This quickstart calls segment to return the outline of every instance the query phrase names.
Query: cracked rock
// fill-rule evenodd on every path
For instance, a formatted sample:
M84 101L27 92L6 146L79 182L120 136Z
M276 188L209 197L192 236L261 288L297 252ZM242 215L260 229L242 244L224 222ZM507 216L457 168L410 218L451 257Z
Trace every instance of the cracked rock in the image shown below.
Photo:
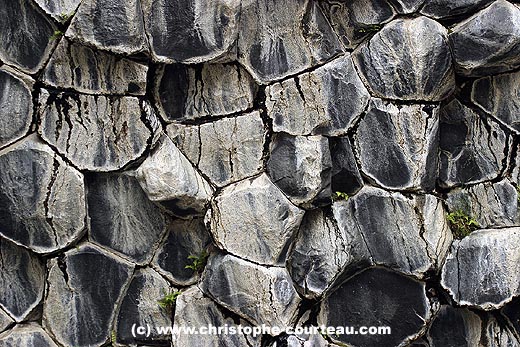
M419 17L414 19L397 19L388 24L368 41L360 46L353 54L354 60L367 86L374 96L387 99L408 100L439 101L447 97L455 89L455 78L452 66L451 52L447 40L447 30L438 23L426 17Z
M490 316L488 320L487 324L483 329L486 335L486 347L513 347L520 346L520 340L518 340L513 331L506 325L500 324L498 320Z
M90 236L93 241L121 253L137 264L144 264L150 261L153 253L157 247L166 228L166 221L159 208L150 201L135 178L124 174L91 174L86 176L88 196L88 206L90 221Z
M15 328L0 335L0 347L18 347L22 346L27 347L58 347L45 331L36 323L27 323L29 324L17 325Z
M116 307L132 275L134 266L90 244L86 244L68 251L60 257L51 259L48 264L49 269L47 295L43 308L43 325L56 339L62 346L97 347L107 342L111 333L111 325L115 315ZM101 273L109 277L100 278Z
M475 11L489 4L493 0L430 0L426 1L420 12L425 15L431 17L436 18L441 18L452 17L467 14Z
M520 288L518 284L520 280L520 264L518 250L520 246L520 228L507 228L503 229L486 229L475 231L454 246L446 261L442 270L442 286L447 289L457 304L471 306L486 310L498 309L503 306L514 297L520 295Z
M438 108L428 105L397 105L377 99L373 99L366 114L360 122L355 137L355 145L358 150L361 170L381 186L389 189L430 191L435 188L438 164L437 157L439 138L439 119Z
M216 186L221 187L229 184L260 173L263 168L263 154L266 131L259 112L255 111L238 117L220 119L211 123L189 126L172 124L167 127L167 131L179 148L196 167Z
M14 321L0 306L0 332L4 331L5 330L11 325L15 322Z
M39 305L43 297L45 282L45 267L39 259L34 254L27 250L12 243L0 238L0 307L11 317L17 322L24 321L34 308ZM7 316L6 321L11 321Z
M311 72L301 74L291 79L276 83L267 87L266 92L266 106L269 117L273 119L273 131L278 132L284 132L295 135L320 134L334 136L346 133L359 118L367 106L370 96L354 68L350 54L343 56Z
M407 14L412 13L418 11L425 1L426 0L389 0L390 3L395 7L398 12L398 13ZM430 1L432 0L427 0Z
M427 325L432 315L432 309L428 300L424 283L382 268L371 268L348 280L323 301L318 319L318 324L328 326L346 326L358 329L362 326L386 326L391 327L391 334L363 335L359 334L328 336L334 341L356 346L399 346L404 345L418 335Z
M33 111L32 110L32 93L33 82L30 78L21 74L17 73L12 69L4 67L0 69L0 148L1 148L21 138L28 132L32 122Z
M34 0L47 14L51 16L56 20L63 23L68 21L75 13L79 4L81 3L81 0Z
M518 297L511 302L507 304L502 308L501 313L507 320L516 332L518 336L519 332L520 334L520 297Z
M303 0L298 0L287 2L272 0L243 2L241 20L241 32L238 39L238 59L252 74L255 80L265 84L297 73L326 61L342 52L341 44L321 10L315 1Z
M343 192L350 196L351 196L358 192L363 187L363 179L358 169L356 159L353 153L351 144L347 137L336 137L334 138L329 138L329 144L332 164L331 179L331 189L333 193L338 192Z
M479 343L481 340L481 328L482 322L479 316L466 308L455 308L447 305L443 305L429 328L427 335L430 342L429 347L437 347L456 346L465 347L480 346ZM446 334L448 330L450 333Z
M467 76L483 76L500 73L512 70L520 66L520 8L504 0L498 0L485 9L479 12L467 20L452 28L449 38L453 53L457 73Z
M231 255L216 255L210 259L203 276L200 286L203 292L209 295L218 303L248 320L255 325L260 326L264 324L271 327L278 327L282 329L292 325L295 321L300 299L285 268L260 266L235 257Z
M210 223L213 236L219 247L233 254L257 263L273 265L283 263L289 243L294 233L298 228L303 217L304 211L294 206L270 180L267 175L263 174L253 179L247 179L224 188L221 192L212 202Z
M41 142L35 135L31 135L22 141L0 152L0 234L5 237L38 253L49 253L64 248L82 236L85 228L86 207L84 186L82 174L68 165L46 145Z

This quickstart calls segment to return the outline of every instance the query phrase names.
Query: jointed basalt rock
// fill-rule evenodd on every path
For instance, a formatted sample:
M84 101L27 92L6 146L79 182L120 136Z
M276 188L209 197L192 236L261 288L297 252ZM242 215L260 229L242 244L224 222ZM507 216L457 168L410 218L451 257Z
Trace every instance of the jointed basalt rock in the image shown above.
M10 325L14 323L14 321L0 306L0 332L2 332L7 329Z
M334 138L329 138L329 144L332 164L331 179L331 188L333 195L337 192L343 192L350 196L358 192L363 187L363 180L359 171L355 157L348 137L338 137Z
M481 340L482 328L482 321L478 315L465 308L455 308L447 305L443 305L432 323L427 334L430 347L439 347L454 346L467 347L478 346Z
M58 347L45 331L37 323L27 323L29 324L17 325L15 328L0 335L0 347L18 347L22 346L27 347Z
M69 21L75 13L79 4L81 3L81 0L34 0L45 12L51 16L56 20L63 23Z
M467 14L471 13L489 4L493 0L430 0L425 2L420 11L424 15L435 18L443 18L450 17Z
M415 12L420 9L420 7L427 1L423 0L389 0L390 3L395 7L399 14L400 13L406 14Z

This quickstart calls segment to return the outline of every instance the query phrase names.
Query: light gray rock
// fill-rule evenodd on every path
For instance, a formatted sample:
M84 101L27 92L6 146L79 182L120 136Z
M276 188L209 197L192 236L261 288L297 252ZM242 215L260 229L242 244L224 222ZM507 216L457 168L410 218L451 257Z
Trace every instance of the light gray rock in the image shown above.
M22 346L27 347L58 347L45 331L37 323L27 323L29 324L17 325L15 328L0 335L0 347L18 347Z
M169 122L179 120L191 120L205 117L232 114L252 108L257 86L248 72L238 64L205 64L193 66L178 64L173 64L162 67L158 72L154 95L163 119Z
M337 137L329 138L329 144L332 164L331 179L331 187L332 193L341 192L351 196L358 192L363 187L363 179L360 174L354 154L348 137Z
M84 235L86 212L85 194L82 174L68 165L46 145L41 142L34 134L0 152L0 234L5 237L38 253L49 253L64 248Z
M443 18L456 16L471 13L489 4L493 0L428 0L430 1L425 1L424 6L420 9L420 13L430 17L437 18Z
M50 332L61 345L83 347L99 347L109 340L116 308L132 275L134 266L90 244L85 244L67 252L59 257L51 259L48 264L49 270L47 281L47 295L43 307L43 327Z
M400 13L406 14L415 12L420 9L421 6L428 1L422 0L389 0L390 3L395 7L399 14Z
M253 179L247 179L224 188L221 192L211 203L211 212L209 212L211 231L215 241L219 247L237 256L262 264L279 264L284 262L288 245L294 233L298 228L305 212L292 204L272 182L267 175L263 174Z
M318 206L330 204L331 190L330 186L331 182L331 158L329 149L328 138L321 136L293 136L282 133L274 135L270 145L270 155L267 165L268 173L273 183L282 190L293 203L305 208L312 208Z
M150 200L160 203L167 208L174 214L180 217L188 215L203 215L207 204L213 193L211 185L194 169L192 165L184 155L174 144L168 136L163 135L149 157L143 162L136 172L136 177Z
M21 138L28 132L32 122L33 108L31 94L34 80L26 76L16 72L12 69L3 66L0 70L0 148L1 148Z
M2 332L8 328L8 327L14 323L14 321L0 306L0 332Z
M45 285L45 266L33 253L4 239L0 238L0 279L0 307L13 319L17 322L24 321L31 312L42 301Z
M482 331L482 321L478 315L465 308L456 308L443 304L428 330L427 337L430 347L441 347L452 346L467 347L480 346Z
M366 114L359 123L354 139L362 171L380 186L391 189L419 191L430 191L434 189L438 171L438 161L437 156L439 140L439 108L429 105L397 105L378 99L373 99Z
M64 23L70 20L75 13L78 7L82 0L35 0L36 3L48 14L58 21Z
M260 173L263 167L263 155L266 132L259 111L254 112L237 117L221 119L213 122L199 125L188 126L177 124L171 124L167 127L167 131L179 148L196 167L216 186L221 187L229 184Z
M483 310L491 310L501 308L514 297L520 295L520 288L518 284L520 280L520 265L518 249L520 245L520 228L505 228L503 229L486 229L475 231L455 245L449 254L442 270L442 285L459 305L473 306Z
M286 328L294 323L299 305L300 299L285 268L260 266L235 257L231 255L217 255L211 257L204 273L200 287L204 293L208 294L218 303L248 320L255 325L259 326L263 324L272 327Z
M82 45L71 43L66 39L62 39L53 54L42 75L42 81L47 85L57 88L73 89L83 93L96 94L120 94L145 95L146 89L147 65L100 51Z
M273 120L273 131L278 132L284 132L295 135L320 134L334 136L346 133L355 123L366 108L370 95L355 70L349 53L311 72L301 74L291 79L276 83L267 87L266 92L266 105L268 114Z
M452 47L454 60L457 73L467 76L484 76L513 70L520 66L520 8L504 0L497 0L488 7L465 21L452 28L449 38Z
M288 2L272 0L264 1L243 1L242 6L240 33L238 40L238 59L251 73L255 79L261 83L266 83L292 75L328 60L342 52L341 45L330 25L315 1L303 0L297 0Z
M453 187L458 185L476 183L491 180L498 177L505 168L507 156L509 152L509 137L499 125L486 117L481 117L472 110L455 99L441 110L440 125L439 183L445 187Z
M148 145L152 140L153 125L155 121L155 115L149 112L147 101L134 97L99 96L79 94L61 93L56 93L43 90L40 96L40 109L41 125L39 131L42 138L66 157L77 167L82 170L99 171L111 171L120 169L143 154Z
M374 96L388 99L434 101L442 100L452 93L455 87L455 78L450 50L447 40L447 30L435 21L426 17L418 17L414 19L397 19L388 24L368 41L359 46L353 54L354 60L366 85Z

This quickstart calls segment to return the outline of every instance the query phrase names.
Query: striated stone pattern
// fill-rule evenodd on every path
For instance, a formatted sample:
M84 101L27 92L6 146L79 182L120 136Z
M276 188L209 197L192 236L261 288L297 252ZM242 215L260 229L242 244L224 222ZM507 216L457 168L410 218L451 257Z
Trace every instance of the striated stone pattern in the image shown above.
M32 323L28 323L30 324L18 325L13 329L0 335L0 347L17 347L21 346L30 347L58 347L55 343L43 329L37 324Z

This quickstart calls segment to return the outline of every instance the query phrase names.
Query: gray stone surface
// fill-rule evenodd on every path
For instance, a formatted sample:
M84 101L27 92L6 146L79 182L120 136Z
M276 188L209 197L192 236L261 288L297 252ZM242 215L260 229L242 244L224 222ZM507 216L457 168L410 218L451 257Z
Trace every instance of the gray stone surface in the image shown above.
M454 246L450 253L442 270L442 285L459 305L473 306L483 310L491 310L500 308L514 297L520 295L520 288L518 284L520 280L520 265L518 249L520 245L520 228L506 228L504 229L486 229L475 231Z
M13 318L16 322L20 322L26 319L33 309L42 302L45 285L45 266L33 253L4 239L0 238L0 307Z
M48 265L49 269L46 298L43 308L43 325L56 339L61 345L81 347L98 347L108 341L112 330L112 322L115 317L116 306L121 299L132 275L134 266L90 244L85 244L69 251L60 257L49 260Z
M16 326L15 328L0 335L0 347L22 347L20 346L29 347L58 347L45 331L36 323L25 324Z
M354 137L359 160L361 165L360 169L380 186L391 189L419 191L430 191L434 189L438 171L438 163L437 156L439 140L439 108L429 105L397 105L378 99L372 99L366 114L360 122Z
M34 134L0 152L0 235L29 248L38 253L49 253L64 248L79 238L84 234L86 211L84 184L82 174L68 165L46 145L41 142Z
M178 147L197 168L216 186L221 187L257 174L263 169L263 154L266 131L259 112L255 111L238 117L220 119L213 122L199 125L188 126L177 124L172 124L167 127L167 132Z
M349 53L311 72L301 74L294 78L273 84L266 88L266 106L269 117L273 119L273 131L278 132L284 132L295 135L301 135L320 134L334 136L346 133L356 122L367 106L370 96L354 68L350 55Z
M1 148L21 138L28 132L32 122L32 96L31 94L34 80L24 75L17 73L12 69L3 66L0 70L0 148Z
M430 0L425 2L420 11L424 15L435 18L443 18L469 14L489 4L493 0Z
M420 7L427 1L423 0L389 0L390 3L395 7L399 14L400 13L406 14L415 12L420 9Z
M2 332L7 329L10 325L14 323L14 321L0 306L0 332Z
M40 96L40 109L41 125L39 131L43 139L54 147L77 167L82 170L99 171L111 171L120 169L130 162L139 158L144 152L152 138L152 125L155 121L155 115L149 112L147 101L134 97L96 96L92 95L50 92L43 90Z
M520 297L517 297L511 302L505 305L500 311L503 317L505 317L507 321L510 325L515 331L517 335L520 333Z
M207 216L210 221L211 230L214 239L219 247L237 256L262 264L279 264L284 262L287 248L294 233L298 228L305 212L292 204L264 173L262 175L253 179L247 179L226 187L221 192L211 203L211 209Z
M238 59L251 73L258 82L265 83L280 79L297 73L328 60L342 52L341 45L329 23L315 1L303 0L297 0L288 2L272 0L243 2L242 7L240 30L238 41Z
M209 295L218 303L248 320L255 325L260 326L264 324L271 327L275 326L283 329L293 324L296 318L296 314L300 303L300 299L285 268L260 266L235 257L231 255L219 255L210 258L209 263L204 273L200 287L202 291Z
M520 346L520 341L514 333L508 326L501 324L498 320L491 316L488 320L487 325L483 328L486 335L487 344L484 346L489 347L513 347Z
M457 73L467 76L482 76L504 72L512 70L520 66L520 8L504 0L497 0L488 7L453 28L449 36L450 43L452 47L454 60Z
M428 330L427 337L430 347L441 347L452 346L467 347L480 346L481 337L482 331L481 332L482 321L478 315L465 308L456 308L443 304Z
M390 99L436 101L446 98L455 89L455 78L453 70L450 48L447 42L447 30L435 21L426 17L420 17L413 19L398 19L391 22L369 40L357 48L353 55L354 59L362 78L374 96Z
M172 64L163 66L159 71L154 89L154 96L159 107L161 115L165 121L191 120L203 117L225 115L239 112L252 108L257 86L248 72L238 64L203 64L194 66L178 64Z
M353 195L363 187L363 179L360 174L354 154L348 137L337 137L335 138L329 138L329 144L332 164L331 179L331 187L332 193L341 192L348 194L349 196Z
M56 20L63 23L66 22L72 18L82 0L34 0L46 13L50 15Z

